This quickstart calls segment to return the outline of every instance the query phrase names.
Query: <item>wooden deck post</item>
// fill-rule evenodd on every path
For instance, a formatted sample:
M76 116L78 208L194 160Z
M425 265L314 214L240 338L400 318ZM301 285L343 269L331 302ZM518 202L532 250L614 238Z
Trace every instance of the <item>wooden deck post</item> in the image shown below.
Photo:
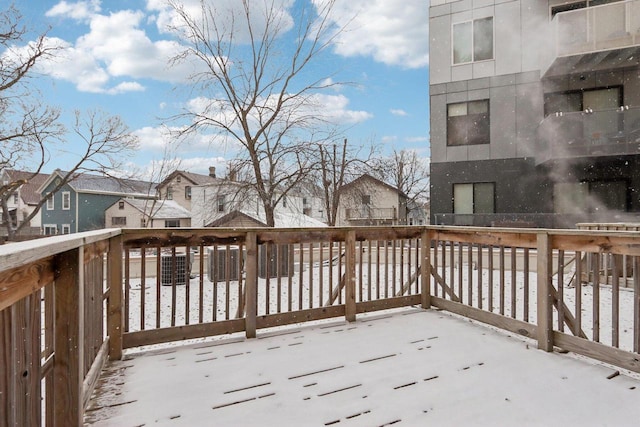
M246 308L245 323L246 338L256 338L257 296L258 266L258 258L257 235L255 231L249 231L246 236L246 261L245 270L246 274L245 287L245 306Z
M54 260L55 272L55 337L54 348L55 353L53 369L54 383L54 426L81 426L83 422L82 387L83 383L83 347L80 340L83 335L83 315L84 310L82 294L83 290L83 247L56 255Z
M356 268L356 239L355 230L350 230L347 232L346 243L346 250L345 293L345 317L347 321L352 322L356 320L356 303L355 299L356 295L356 274L355 276Z
M539 349L549 352L553 350L553 328L552 311L553 309L551 288L552 284L551 267L552 255L551 240L548 233L539 233L537 236L537 324L538 346Z
M122 298L123 289L122 274L122 236L119 235L110 239L107 260L107 278L109 289L109 293L107 307L107 331L109 338L109 360L118 360L122 358L123 344L123 321Z
M420 267L421 271L421 305L423 309L427 309L431 308L431 302L430 298L431 294L431 253L430 249L432 232L426 229L422 232L421 239L421 263Z

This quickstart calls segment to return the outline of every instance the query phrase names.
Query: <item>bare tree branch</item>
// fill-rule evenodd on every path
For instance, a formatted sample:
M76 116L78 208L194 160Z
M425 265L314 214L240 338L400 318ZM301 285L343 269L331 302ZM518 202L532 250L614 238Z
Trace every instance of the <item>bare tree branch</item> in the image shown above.
M172 60L174 64L192 60L200 69L189 78L194 92L200 93L199 108L192 108L173 118L177 121L184 120L188 122L181 135L197 132L214 132L213 137L224 136L243 148L241 161L251 167L251 186L259 196L265 213L267 225L275 226L274 211L290 191L314 169L318 159L313 154L318 141L314 140L318 129L326 125L318 106L314 104L314 93L328 87L326 75L319 79L310 79L304 72L329 46L340 32L331 27L329 18L333 10L334 0L323 2L316 14L303 8L298 9L293 30L280 7L272 0L256 1L242 0L239 10L232 11L230 20L223 19L230 14L215 8L210 2L201 1L199 15L190 14L178 1L169 1L179 21L172 29L183 38L188 47ZM283 37L289 31L295 32L292 45L290 37Z

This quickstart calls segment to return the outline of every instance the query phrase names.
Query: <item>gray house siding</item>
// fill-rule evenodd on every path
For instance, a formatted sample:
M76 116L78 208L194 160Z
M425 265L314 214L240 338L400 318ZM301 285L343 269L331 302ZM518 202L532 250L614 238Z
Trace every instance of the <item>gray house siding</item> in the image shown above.
M54 200L54 209L50 211L47 207L47 203L43 205L40 211L41 215L41 222L43 229L48 226L55 226L58 233L62 233L62 229L63 225L70 225L70 232L77 232L78 223L76 218L77 206L76 193L69 185L65 185L57 192L52 196ZM70 192L70 209L66 210L62 209L63 203L62 199L65 192ZM42 193L43 197L50 193L56 185L54 182L51 182Z
M79 193L78 196L79 212L81 212L78 221L78 231L86 231L105 228L105 210L119 200L122 196L111 195L95 194Z
M572 227L580 221L627 221L640 219L640 62L640 38L633 36L633 45L612 47L605 43L565 55L555 50L559 42L576 49L573 39L563 39L556 27L564 15L558 15L552 20L551 7L568 3L564 0L531 1L527 0L431 0L430 13L431 223L473 225L492 225L512 222L549 227ZM488 17L493 17L493 56L489 59L453 64L453 26ZM451 104L475 105L488 99L489 141L473 143L448 141L448 111ZM454 215L454 185L495 182L493 212L468 214ZM551 107L553 97L574 93L586 100L586 92L619 88L621 102L613 108L601 106L594 111L584 111L589 105L562 111ZM640 10L640 0L600 5L597 12L605 16L604 26L633 25ZM572 191L588 188L582 213L570 212ZM580 27L574 32L580 36L592 27L589 23L582 32ZM625 8L625 19L619 20L621 4Z

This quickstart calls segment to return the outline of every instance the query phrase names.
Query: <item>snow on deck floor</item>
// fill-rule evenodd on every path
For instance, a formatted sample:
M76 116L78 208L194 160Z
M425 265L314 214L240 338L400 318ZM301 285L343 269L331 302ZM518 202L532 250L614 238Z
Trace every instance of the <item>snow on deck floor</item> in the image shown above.
M259 333L257 339L232 338L135 354L122 361L109 364L103 373L96 398L91 402L85 417L87 423L97 426L288 426L474 425L507 426L542 425L548 426L637 425L640 418L640 380L623 375L612 376L614 369L560 354L538 351L533 344L439 311L410 308L391 312L360 315L354 324L339 320Z

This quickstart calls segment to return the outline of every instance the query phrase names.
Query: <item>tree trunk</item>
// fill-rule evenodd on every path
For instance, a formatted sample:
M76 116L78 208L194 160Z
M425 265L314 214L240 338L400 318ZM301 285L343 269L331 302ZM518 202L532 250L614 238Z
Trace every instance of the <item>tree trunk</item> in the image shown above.
M275 227L275 223L274 208L270 206L265 206L265 211L266 225L269 227Z

